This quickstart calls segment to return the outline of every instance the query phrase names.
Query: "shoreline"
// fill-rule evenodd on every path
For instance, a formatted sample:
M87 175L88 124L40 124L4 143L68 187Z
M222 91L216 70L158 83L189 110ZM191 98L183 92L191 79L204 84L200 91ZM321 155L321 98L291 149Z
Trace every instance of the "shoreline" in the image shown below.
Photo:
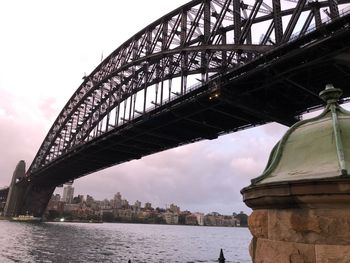
M177 224L162 224L152 223L132 222L114 222L95 220L66 220L62 221L60 220L62 219L58 218L56 219L52 219L46 220L48 219L43 219L39 222L48 223L74 223L95 224L100 224L104 223L113 224L127 224L148 225L155 225L176 226L186 226L205 227L210 227L231 228L246 228L249 226L232 226L212 225L197 225ZM12 218L10 217L0 216L0 221L19 222L21 221L18 221L12 220Z
M207 227L211 227L230 228L246 228L249 226L223 226L217 225L219 226L211 225L196 225L176 224L162 224L150 223L130 222L110 222L106 221L86 220L66 220L62 221L58 220L42 220L42 222L55 223L85 223L89 224L94 223L102 224L100 223L113 224L127 224L146 225L155 225L174 226L182 226Z

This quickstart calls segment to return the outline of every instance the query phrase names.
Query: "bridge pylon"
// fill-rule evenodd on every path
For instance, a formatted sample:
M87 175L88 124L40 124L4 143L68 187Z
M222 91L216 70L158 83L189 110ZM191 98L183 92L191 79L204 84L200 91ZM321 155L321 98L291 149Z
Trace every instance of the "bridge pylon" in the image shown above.
M27 214L33 215L37 217L41 217L45 210L48 202L55 188L55 186L50 185L46 184L46 185L39 184L34 181L27 180L25 172L25 163L22 159L17 165L14 171L9 190L4 210L5 217L13 217L18 215Z
M22 159L17 165L14 171L9 189L9 190L4 211L4 215L7 217L11 217L16 215L19 208L21 204L21 201L23 198L24 193L25 189L23 185L17 185L16 183L25 177L25 163Z

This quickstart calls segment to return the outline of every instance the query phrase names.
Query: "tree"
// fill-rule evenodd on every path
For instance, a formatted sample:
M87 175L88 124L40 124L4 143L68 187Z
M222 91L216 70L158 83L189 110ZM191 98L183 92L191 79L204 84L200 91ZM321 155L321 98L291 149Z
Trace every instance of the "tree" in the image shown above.
M239 214L234 217L240 221L240 226L243 227L247 227L248 225L248 215L247 215L241 211L240 214Z

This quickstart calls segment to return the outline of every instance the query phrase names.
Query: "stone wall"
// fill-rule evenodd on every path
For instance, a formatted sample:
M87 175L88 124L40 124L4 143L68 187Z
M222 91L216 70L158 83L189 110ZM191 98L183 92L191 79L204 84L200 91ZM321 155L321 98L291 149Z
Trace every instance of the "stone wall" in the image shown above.
M248 220L249 228L253 236L249 251L254 263L350 263L350 208L336 209L323 209L297 208L295 209L260 209L253 211Z

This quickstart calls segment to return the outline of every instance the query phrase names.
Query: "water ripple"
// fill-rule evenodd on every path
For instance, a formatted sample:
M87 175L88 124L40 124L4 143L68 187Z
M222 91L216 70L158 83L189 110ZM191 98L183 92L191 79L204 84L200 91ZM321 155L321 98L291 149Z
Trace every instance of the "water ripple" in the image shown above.
M34 224L0 221L0 263L15 262L27 263L38 262L46 263L57 262L73 263L90 262L108 262L127 263L129 259L134 263L159 263L163 262L172 263L204 263L217 262L220 248L224 250L226 262L245 263L251 262L248 252L248 247L251 237L248 229L240 228L198 227L188 226L148 225L126 224L95 224L63 223L46 223Z

